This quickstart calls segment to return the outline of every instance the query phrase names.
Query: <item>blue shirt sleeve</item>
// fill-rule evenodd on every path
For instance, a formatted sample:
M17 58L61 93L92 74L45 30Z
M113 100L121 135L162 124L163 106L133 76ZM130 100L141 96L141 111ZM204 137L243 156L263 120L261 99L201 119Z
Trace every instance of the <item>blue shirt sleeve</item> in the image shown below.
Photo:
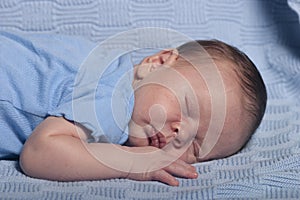
M77 87L74 83L81 65L91 52L98 45L94 43L79 37L43 34L17 34L0 31L0 84L2 89L0 91L0 108L5 114L1 115L0 120L0 127L2 130L0 136L0 157L7 156L14 154L17 155L21 150L23 144L30 135L35 127L48 116L59 116L64 117L68 120L81 124L91 131L91 138L89 142L109 142L123 144L127 139L127 126L130 119L133 108L133 92L131 87L132 77L131 71L133 67L131 62L130 55L121 55L111 60L104 73L95 80L90 80L98 86L92 89L83 87L80 95L74 96L74 91ZM91 118L91 113L95 113L96 119ZM87 110L92 107L95 109Z
M89 142L107 142L119 144L125 143L128 138L128 125L133 109L134 101L132 85L133 75L133 65L129 54L125 54L116 59L108 66L106 68L103 74L98 78L100 79L92 80L87 84L82 84L84 88L80 88L80 95L74 95L74 93L67 95L61 103L53 110L48 113L49 115L56 116L61 116L67 119L81 124L91 131ZM89 88L90 85L97 85L97 88ZM92 117L95 112L96 116L96 120ZM73 88L73 92L77 88ZM96 81L98 83L91 83Z

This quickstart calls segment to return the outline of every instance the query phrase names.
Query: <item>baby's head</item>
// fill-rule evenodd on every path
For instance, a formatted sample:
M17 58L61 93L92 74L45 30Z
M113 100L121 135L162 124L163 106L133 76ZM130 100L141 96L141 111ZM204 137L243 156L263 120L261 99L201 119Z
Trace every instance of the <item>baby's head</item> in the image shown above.
M170 151L175 152L179 149L184 149L184 151L178 151L182 159L190 163L226 157L235 153L243 147L260 124L265 111L267 95L265 86L261 77L255 66L247 56L236 48L216 40L204 41L190 42L172 50L165 50L146 58L139 64L135 66L133 86L135 90L135 103L132 118L129 124L129 137L128 144L132 146L154 146L160 148L173 149Z

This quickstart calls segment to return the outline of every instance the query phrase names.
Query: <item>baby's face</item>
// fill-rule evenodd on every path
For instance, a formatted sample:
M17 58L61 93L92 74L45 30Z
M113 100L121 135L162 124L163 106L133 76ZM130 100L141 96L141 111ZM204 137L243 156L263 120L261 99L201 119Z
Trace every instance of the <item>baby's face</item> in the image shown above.
M158 61L154 59L150 60L145 59L141 64L135 66L135 79L133 84L135 91L135 103L132 118L129 124L129 128L130 134L128 144L134 146L153 146L164 149L174 155L189 163L193 163L210 159L228 156L236 152L243 142L240 132L242 125L238 121L242 114L241 111L240 92L239 88L234 82L230 80L231 77L222 73L226 90L227 98L226 110L227 114L222 134L217 138L218 142L207 155L201 157L201 148L209 126L211 122L211 96L203 78L191 67L176 67L177 58L171 53L169 55L165 55ZM218 110L213 111L218 113Z
M180 106L181 98L176 98L175 94L165 87L157 84L148 84L137 89L135 93L135 98L136 100L133 114L129 126L130 134L129 141L132 146L154 146L158 148L168 148L170 153L173 153L175 157L182 154L185 152L185 160L191 163L196 162L198 156L200 139L195 133L197 132L198 124L197 120L184 115L186 108L180 108L187 105ZM191 102L183 102L188 104Z

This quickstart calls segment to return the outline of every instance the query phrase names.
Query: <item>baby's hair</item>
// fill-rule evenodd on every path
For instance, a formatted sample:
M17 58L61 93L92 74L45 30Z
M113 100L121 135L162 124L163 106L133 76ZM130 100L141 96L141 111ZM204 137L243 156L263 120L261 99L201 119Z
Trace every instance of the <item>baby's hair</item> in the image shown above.
M222 59L226 60L233 64L232 67L237 76L239 84L240 84L244 98L244 108L249 114L251 118L252 123L250 125L250 133L247 139L249 139L258 127L262 120L265 111L267 99L267 94L265 85L261 76L255 65L248 57L248 56L236 48L225 43L217 40L196 40L198 41L189 42L182 45L177 48L180 56L187 53L192 53L195 49L199 49L199 45L204 48L213 60L217 60ZM197 47L195 47L195 43Z

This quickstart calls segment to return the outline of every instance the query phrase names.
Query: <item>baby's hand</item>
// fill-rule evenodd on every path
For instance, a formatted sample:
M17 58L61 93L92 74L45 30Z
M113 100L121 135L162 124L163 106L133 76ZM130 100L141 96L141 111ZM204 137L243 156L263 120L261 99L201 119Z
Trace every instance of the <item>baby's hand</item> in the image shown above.
M179 181L174 177L187 178L191 178L193 179L198 177L198 175L195 167L179 159L178 159L173 162L167 166L161 169L153 171L149 171L145 170L145 172L141 173L129 173L127 177L128 178L133 180L146 181L152 181L150 180L158 181L162 182L171 186L179 186ZM163 156L159 159L162 159L161 162L164 162L163 158L166 156ZM166 155L165 152L162 154ZM157 151L161 151L163 150L159 150ZM160 161L155 161L158 162Z
M144 181L148 181L153 180L162 182L171 186L179 186L179 181L174 177L191 178L197 178L198 176L195 167L192 166L179 159L178 159L168 166L162 169L155 171L151 172L139 173L130 173L127 178L134 180Z

